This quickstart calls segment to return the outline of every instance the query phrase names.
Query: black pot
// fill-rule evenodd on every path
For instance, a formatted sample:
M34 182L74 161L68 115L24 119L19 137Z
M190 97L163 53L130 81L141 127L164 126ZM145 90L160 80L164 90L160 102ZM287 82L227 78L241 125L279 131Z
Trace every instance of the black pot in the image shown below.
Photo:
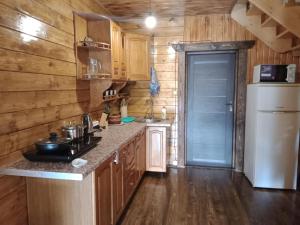
M71 141L71 139L63 138L59 138L57 134L55 133L50 133L50 137L47 139L42 139L35 143L36 149L40 152L46 153L50 153L60 151L62 151L68 148L68 145Z

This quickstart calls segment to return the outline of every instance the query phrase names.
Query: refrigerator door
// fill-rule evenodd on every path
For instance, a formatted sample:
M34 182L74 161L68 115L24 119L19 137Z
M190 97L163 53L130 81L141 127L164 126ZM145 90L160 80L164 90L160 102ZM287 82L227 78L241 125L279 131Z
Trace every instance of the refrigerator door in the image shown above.
M257 143L255 155L255 174L253 186L257 187L287 189L296 189L299 142L300 114L299 112L258 112L257 127Z
M257 98L258 104L258 108L256 109L263 111L300 111L300 86L274 86L271 85L267 86L259 86L258 89L258 94Z

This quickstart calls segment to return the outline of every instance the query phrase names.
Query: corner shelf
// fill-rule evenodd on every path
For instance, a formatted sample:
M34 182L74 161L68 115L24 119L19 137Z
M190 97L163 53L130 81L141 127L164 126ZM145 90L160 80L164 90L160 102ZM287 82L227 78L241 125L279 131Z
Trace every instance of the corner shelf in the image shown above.
M97 74L88 76L90 75L87 74L81 76L83 77L79 79L81 80L103 80L110 79L111 81L111 76L113 76L109 73L99 73Z
M110 102L122 99L127 99L130 97L128 96L108 96L110 97L105 97L103 98L103 102Z
M77 45L76 43L77 48L85 50L94 50L107 51L111 51L111 45L109 43L97 42L91 42L83 41L79 41L78 43L77 41ZM87 45L84 44L89 44Z

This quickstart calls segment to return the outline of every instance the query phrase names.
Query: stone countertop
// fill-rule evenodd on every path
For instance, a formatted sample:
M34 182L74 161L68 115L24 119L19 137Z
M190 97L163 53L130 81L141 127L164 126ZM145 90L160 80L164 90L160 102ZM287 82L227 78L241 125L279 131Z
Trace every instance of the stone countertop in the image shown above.
M95 148L85 154L80 158L87 160L87 164L80 168L76 168L71 165L71 163L56 163L34 162L29 161L24 158L14 164L4 167L0 167L0 174L5 175L23 176L27 177L46 178L52 179L73 180L83 180L86 176L92 172L102 163L110 157L124 145L128 142L142 130L146 127L146 123L140 123L132 122L134 123L127 124L120 126L111 126L106 130L100 133L102 138L102 139Z

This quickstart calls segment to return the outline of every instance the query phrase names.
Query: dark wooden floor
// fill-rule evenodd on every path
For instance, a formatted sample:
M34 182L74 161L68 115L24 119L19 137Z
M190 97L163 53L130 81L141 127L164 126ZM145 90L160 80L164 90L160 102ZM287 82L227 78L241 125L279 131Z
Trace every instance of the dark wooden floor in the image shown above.
M257 189L253 189L242 174L224 170L197 168L187 168L185 169L170 169L168 175L164 176L150 175L146 175L133 199L120 224L123 225L295 225L300 224L300 192Z

